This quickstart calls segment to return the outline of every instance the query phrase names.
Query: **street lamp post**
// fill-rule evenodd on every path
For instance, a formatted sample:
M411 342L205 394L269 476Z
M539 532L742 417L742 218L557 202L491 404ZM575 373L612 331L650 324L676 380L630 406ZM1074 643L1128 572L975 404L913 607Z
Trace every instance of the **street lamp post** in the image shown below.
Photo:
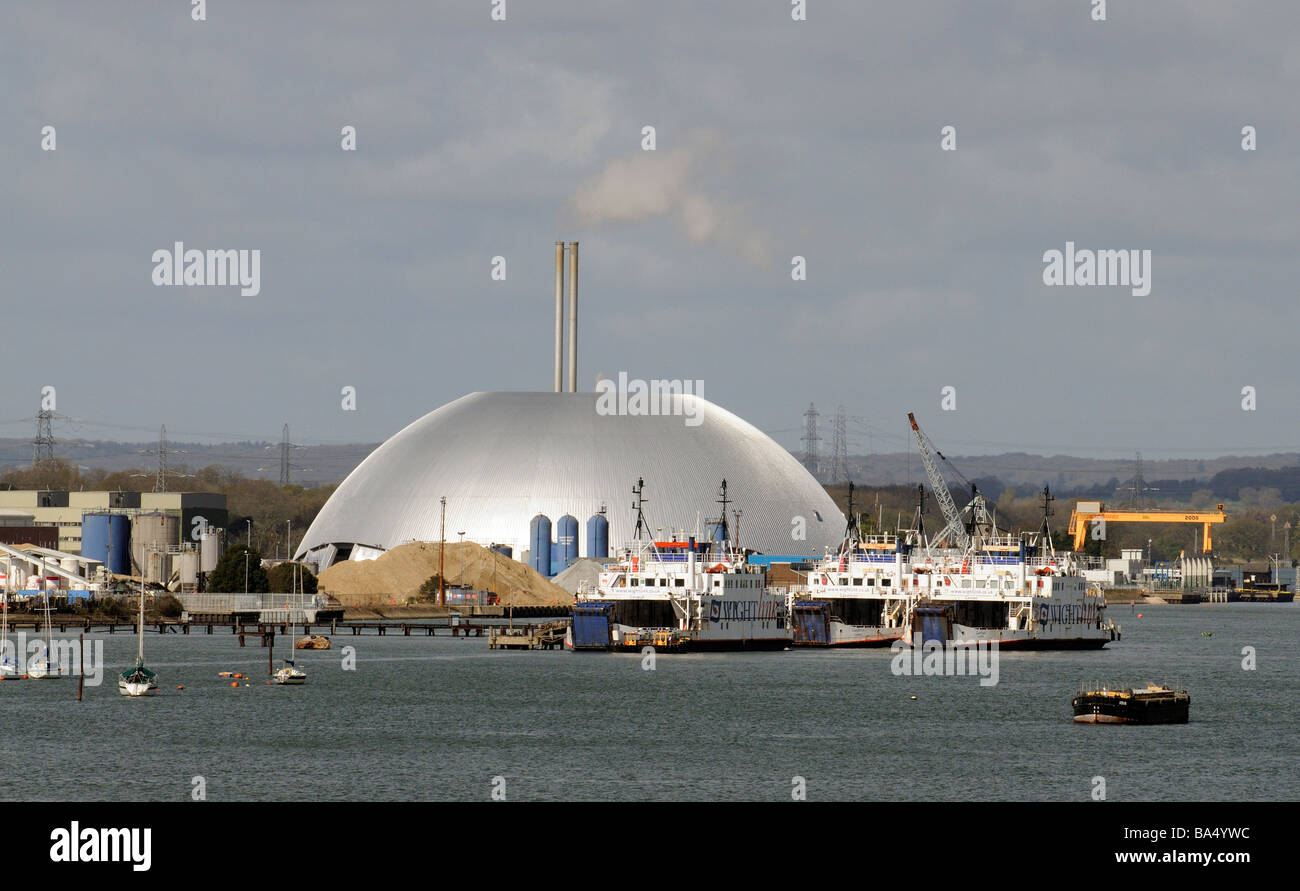
M464 585L463 572L464 554L463 547L465 531L460 531L458 534L460 541L458 550L459 554L458 569L458 583L463 591Z

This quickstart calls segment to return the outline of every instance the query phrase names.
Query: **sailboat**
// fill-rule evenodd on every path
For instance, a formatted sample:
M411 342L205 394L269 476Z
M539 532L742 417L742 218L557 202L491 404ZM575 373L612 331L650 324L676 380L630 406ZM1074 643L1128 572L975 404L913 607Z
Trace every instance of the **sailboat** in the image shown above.
M51 625L48 579L43 579L44 601L44 613L43 630L46 638L44 654L36 657L29 663L27 675L31 679L52 679L61 677L60 668L51 655L50 643Z
M290 655L284 659L284 665L273 674L273 682L278 685L303 685L306 681L306 673L297 667L292 657L294 650L294 630L292 606L289 607L290 628L287 636L289 645L288 651ZM297 587L297 574L295 565L295 590Z
M118 683L119 694L136 697L156 694L158 688L156 673L146 668L143 659L144 619L144 603L145 597L143 571L142 572L137 636L138 640L137 660L133 668L121 673Z
M16 657L9 654L7 620L8 584L0 591L0 598L3 598L0 614L0 652L0 679L15 679L20 678L22 673Z

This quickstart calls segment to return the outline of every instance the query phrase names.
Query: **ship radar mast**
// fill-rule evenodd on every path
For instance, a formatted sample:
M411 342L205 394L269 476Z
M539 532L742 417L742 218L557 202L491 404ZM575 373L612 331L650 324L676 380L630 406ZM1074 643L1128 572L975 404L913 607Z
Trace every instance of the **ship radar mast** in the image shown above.
M721 507L720 521L719 522L721 529L721 542L729 542L730 538L727 519L728 507L731 501L728 497L727 488L727 482L725 478L721 481L719 493L720 496L717 502Z
M643 494L644 490L644 479L639 477L637 483L632 490L636 500L634 502L632 506L636 515L636 519L634 535L634 541L640 541L643 530L648 530L648 524L646 523L643 511L643 507L646 502Z
M1057 499L1051 495L1049 487L1045 485L1040 497L1042 502L1043 518L1041 529L1040 553L1045 553L1054 557L1054 545L1052 541L1049 522L1049 517L1053 515L1054 511L1050 504Z
M848 484L848 492L846 510L846 527L843 542L841 546L842 553L853 549L858 543L860 536L860 525L853 505L854 483L850 480Z

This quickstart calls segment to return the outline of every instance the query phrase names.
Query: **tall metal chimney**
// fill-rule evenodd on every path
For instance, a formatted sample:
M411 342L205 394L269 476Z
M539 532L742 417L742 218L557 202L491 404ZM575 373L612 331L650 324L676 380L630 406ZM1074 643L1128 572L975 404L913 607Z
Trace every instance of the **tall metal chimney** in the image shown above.
M577 380L577 345L578 265L578 241L569 243L569 345L568 392L576 392Z
M563 381L563 300L564 278L563 270L565 246L564 242L555 242L555 340L554 363L554 392L558 393L562 391Z

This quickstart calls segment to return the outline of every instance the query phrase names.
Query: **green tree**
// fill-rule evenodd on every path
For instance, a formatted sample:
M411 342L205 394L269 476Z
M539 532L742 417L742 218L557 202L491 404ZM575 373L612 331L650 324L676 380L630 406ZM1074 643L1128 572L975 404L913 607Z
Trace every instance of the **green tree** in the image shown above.
M420 601L431 602L437 602L439 594L439 577L435 574L427 579L421 586L418 592L416 599Z
M297 566L297 588L305 594L315 594L317 590L317 579L306 565L284 562L276 565L267 572L268 584L268 591L272 593L294 593L295 578L293 573Z
M214 593L241 593L245 591L258 593L267 592L269 588L267 573L261 566L261 553L254 549L250 551L245 544L236 544L225 552L208 578L207 590ZM247 589L245 585L246 552L249 556L247 562Z

